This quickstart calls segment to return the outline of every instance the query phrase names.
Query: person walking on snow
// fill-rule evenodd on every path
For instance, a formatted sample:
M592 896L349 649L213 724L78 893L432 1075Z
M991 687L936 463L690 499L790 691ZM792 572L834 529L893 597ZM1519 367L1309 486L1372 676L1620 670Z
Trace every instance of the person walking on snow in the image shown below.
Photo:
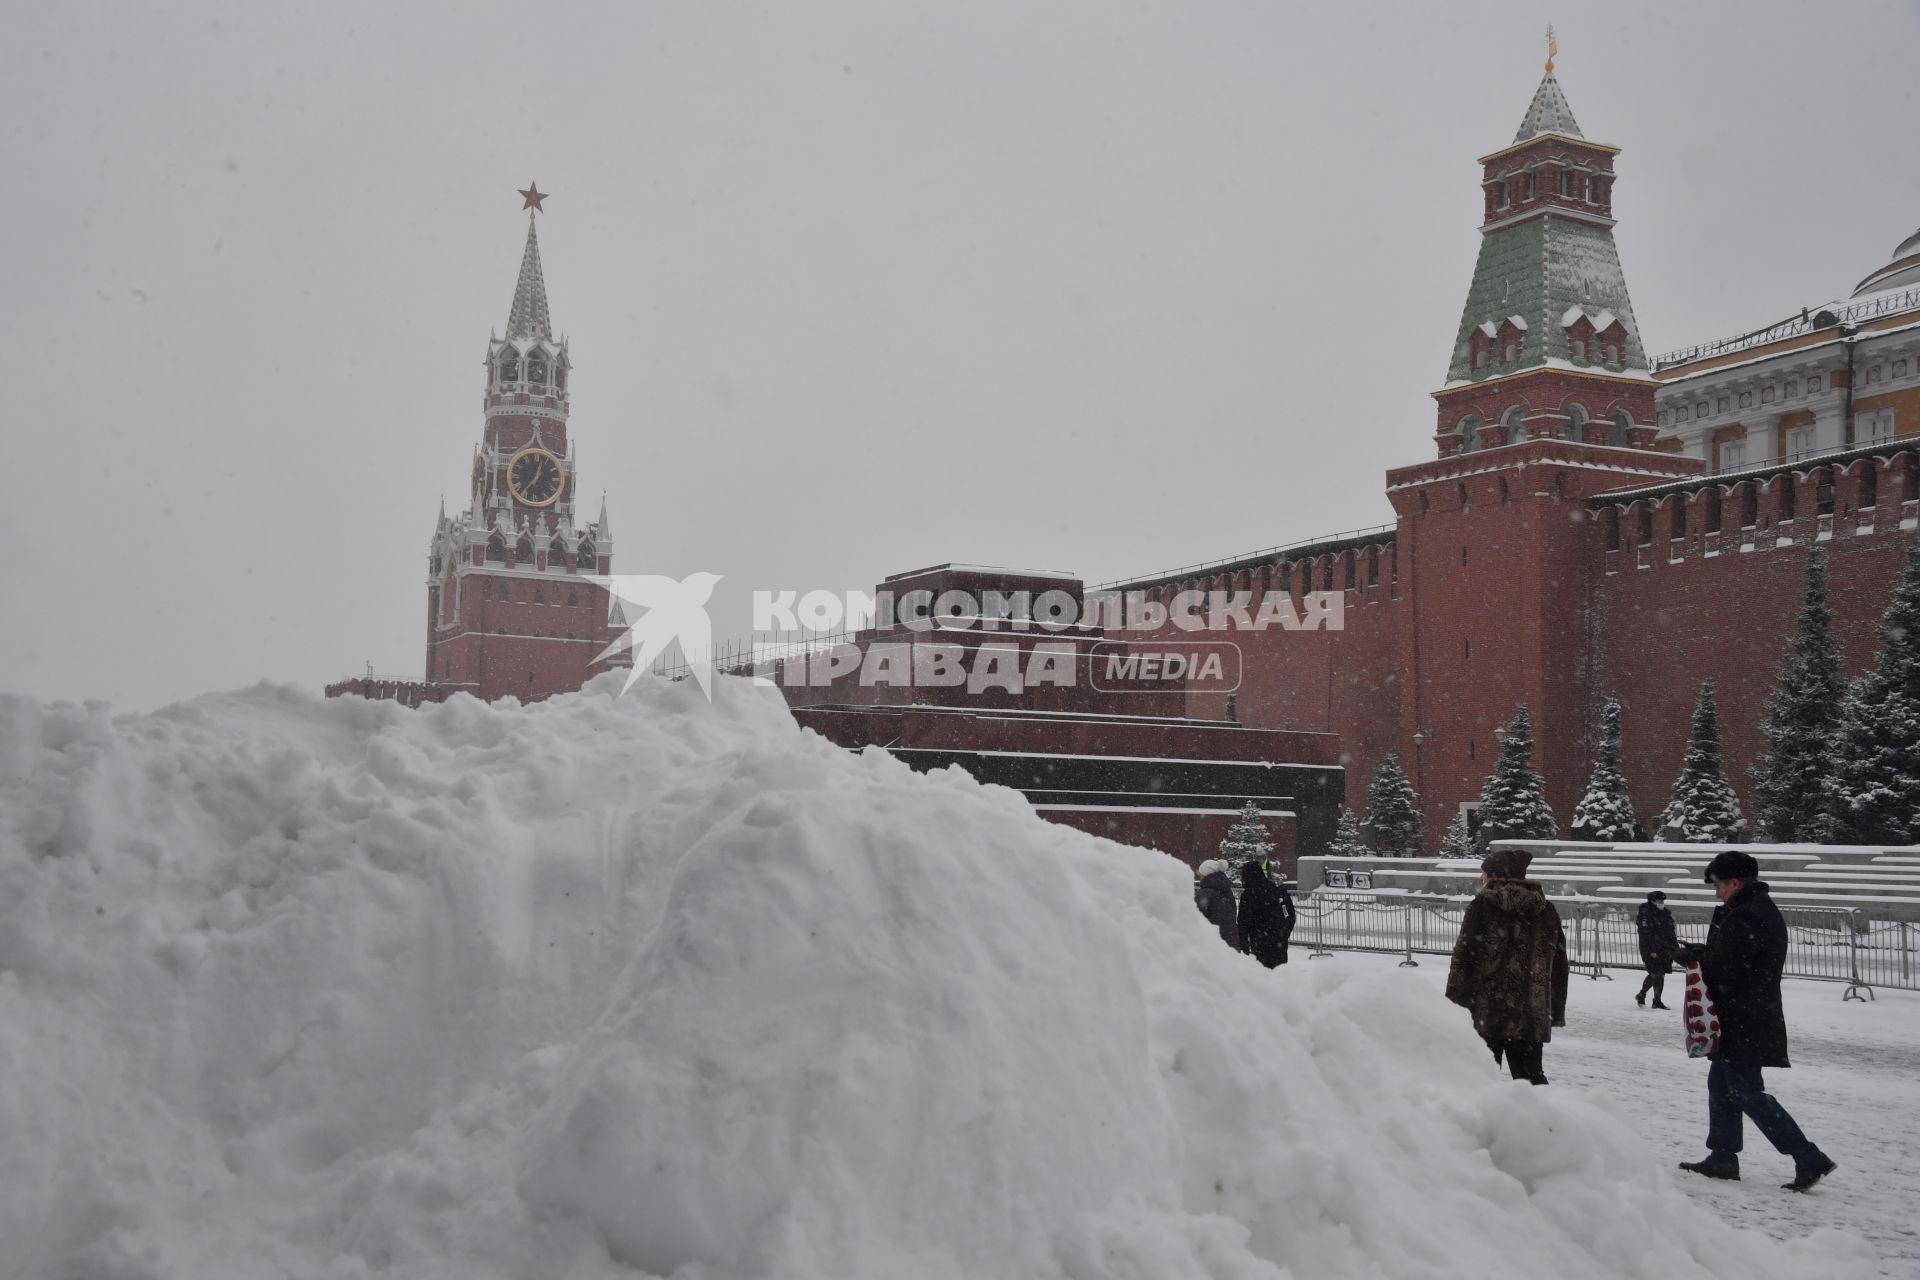
M1680 943L1678 954L1682 962L1700 962L1703 978L1720 1020L1720 1033L1708 1073L1709 1155L1702 1161L1680 1163L1682 1169L1716 1179L1738 1180L1744 1118L1750 1118L1777 1150L1795 1160L1795 1177L1782 1187L1804 1193L1837 1168L1835 1163L1806 1137L1792 1117L1764 1088L1763 1067L1789 1068L1780 984L1789 942L1788 930L1752 855L1732 849L1715 856L1704 873L1722 904L1714 910L1705 944Z
M1204 916L1218 927L1221 938L1236 951L1242 950L1236 915L1236 905L1230 879L1226 873L1226 864L1218 859L1204 861L1199 865L1195 891L1196 905Z
M1482 861L1482 888L1465 912L1451 962L1445 992L1447 999L1470 1010L1474 1027L1499 1061L1504 1058L1512 1078L1544 1086L1543 1052L1553 1027L1564 1027L1570 967L1561 919L1539 885L1524 878L1531 856L1521 850L1495 849Z
M1242 947L1269 969L1286 963L1288 941L1297 917L1296 905L1284 885L1271 878L1269 860L1262 857L1245 861L1240 870L1242 892L1238 909L1238 924Z
M1652 1008L1669 1009L1662 1001L1664 984L1679 948L1675 923L1666 905L1666 893L1654 890L1638 910L1636 920L1640 951L1647 975L1636 997L1636 1002L1644 1007L1649 989L1653 995Z

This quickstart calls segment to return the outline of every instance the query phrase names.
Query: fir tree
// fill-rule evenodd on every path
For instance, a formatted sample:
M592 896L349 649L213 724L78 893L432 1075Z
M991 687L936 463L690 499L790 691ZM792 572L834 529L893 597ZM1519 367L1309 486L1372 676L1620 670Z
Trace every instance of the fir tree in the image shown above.
M1423 853L1425 837L1424 821L1420 812L1418 797L1394 754L1388 754L1380 762L1368 787L1364 823L1368 843L1375 852L1391 857L1415 857Z
M1777 687L1768 702L1762 729L1766 745L1750 770L1758 826L1768 841L1791 842L1820 838L1828 805L1824 786L1833 769L1835 732L1847 690L1842 672L1841 653L1834 635L1823 548L1815 546L1808 555L1797 629L1779 666Z
M1328 849L1328 856L1343 857L1368 857L1370 852L1362 838L1358 820L1350 809L1343 807L1334 837Z
M1233 867L1237 867L1247 861L1265 861L1275 846L1270 839L1258 805L1250 800L1242 809L1219 846L1219 855Z
M1482 788L1479 813L1480 821L1476 842L1482 850L1497 839L1553 839L1557 834L1557 824L1545 799L1543 778L1531 768L1533 744L1529 712L1523 702L1505 726L1500 756Z
M1588 789L1574 812L1571 835L1576 840L1603 842L1637 841L1643 836L1635 817L1621 765L1621 707L1617 698L1610 698L1603 708L1601 736Z
M1696 843L1717 843L1737 839L1743 826L1737 798L1723 771L1713 681L1705 680L1701 685L1681 774L1676 780L1664 821L1667 827L1677 828L1679 840Z
M1449 825L1441 844L1440 857L1452 859L1472 859L1476 857L1472 837L1469 831L1466 810L1459 810Z
M1880 648L1873 668L1851 685L1844 703L1833 749L1833 770L1822 786L1827 808L1822 837L1841 843L1898 845L1920 842L1920 541L1908 545L1906 565L1879 628Z

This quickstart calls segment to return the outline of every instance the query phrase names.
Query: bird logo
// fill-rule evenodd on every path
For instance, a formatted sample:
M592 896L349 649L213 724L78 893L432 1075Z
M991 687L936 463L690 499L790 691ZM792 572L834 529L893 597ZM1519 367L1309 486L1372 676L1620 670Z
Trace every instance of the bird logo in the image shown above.
M721 575L697 571L680 581L663 575L587 575L587 581L606 587L615 600L642 612L594 661L599 662L625 649L635 650L622 692L626 692L651 663L677 641L689 669L704 694L711 700L711 623L705 608L715 586L721 581Z

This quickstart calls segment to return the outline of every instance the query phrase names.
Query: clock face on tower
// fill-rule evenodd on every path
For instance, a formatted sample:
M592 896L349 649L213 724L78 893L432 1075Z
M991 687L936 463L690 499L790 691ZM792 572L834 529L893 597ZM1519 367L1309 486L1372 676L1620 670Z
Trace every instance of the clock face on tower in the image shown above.
M559 459L545 449L528 448L515 455L507 464L507 478L509 490L518 501L528 506L545 507L556 502L564 489L565 475Z

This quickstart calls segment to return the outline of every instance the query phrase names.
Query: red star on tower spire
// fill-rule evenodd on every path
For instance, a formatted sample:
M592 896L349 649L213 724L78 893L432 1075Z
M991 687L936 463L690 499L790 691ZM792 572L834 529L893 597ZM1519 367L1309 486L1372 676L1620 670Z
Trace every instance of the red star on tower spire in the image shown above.
M530 183L529 188L518 191L524 198L523 209L530 209L536 211L543 211L542 201L552 193L543 193L538 190L537 183Z

